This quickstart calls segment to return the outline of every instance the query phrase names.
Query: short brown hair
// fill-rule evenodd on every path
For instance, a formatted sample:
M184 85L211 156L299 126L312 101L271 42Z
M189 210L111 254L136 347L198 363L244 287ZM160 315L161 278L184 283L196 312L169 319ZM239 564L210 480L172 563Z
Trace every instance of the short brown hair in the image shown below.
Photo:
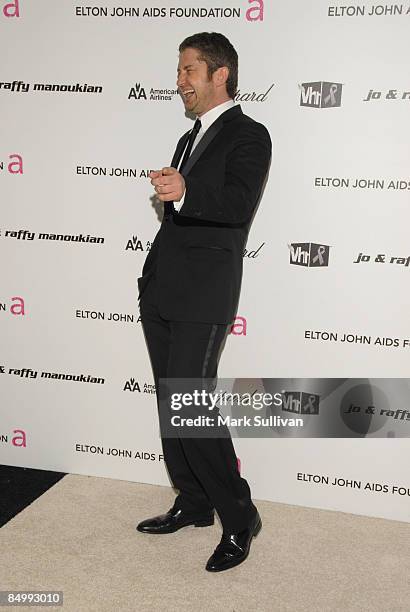
M179 46L179 53L188 48L193 48L199 51L201 60L207 63L209 78L219 67L228 67L229 73L226 85L227 93L232 100L236 94L238 83L238 54L228 39L223 34L212 32L213 33L203 32L187 37Z

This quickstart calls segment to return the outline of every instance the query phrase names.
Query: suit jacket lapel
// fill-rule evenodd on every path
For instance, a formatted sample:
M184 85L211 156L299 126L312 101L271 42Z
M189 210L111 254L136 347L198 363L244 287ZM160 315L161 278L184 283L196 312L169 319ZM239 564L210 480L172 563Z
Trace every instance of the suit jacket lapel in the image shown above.
M235 105L235 106L226 111L210 126L194 149L184 167L182 173L183 177L187 175L193 166L208 146L222 128L225 121L229 121L242 112L242 111L239 105ZM172 167L177 168L191 132L191 129L181 138L179 142L171 163Z
M207 130L204 135L201 139L198 144L194 149L184 166L182 173L183 177L187 175L193 166L217 134L223 127L223 120L219 117Z

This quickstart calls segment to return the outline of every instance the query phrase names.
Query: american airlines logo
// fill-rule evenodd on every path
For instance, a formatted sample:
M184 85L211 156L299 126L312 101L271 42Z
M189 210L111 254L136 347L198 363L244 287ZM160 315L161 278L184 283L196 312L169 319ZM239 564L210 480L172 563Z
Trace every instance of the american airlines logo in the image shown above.
M132 236L127 242L125 249L125 251L130 250L134 252L142 252L149 251L151 247L152 243L149 241L145 241L138 238L138 236Z
M321 81L317 82L302 83L300 86L300 105L305 107L324 108L341 107L342 84L338 83Z
M156 88L144 86L139 82L135 82L131 87L128 94L128 100L136 101L145 100L160 102L167 101L172 101L174 98L179 96L177 89L173 88Z
M147 96L145 88L139 83L135 83L135 85L131 87L131 88L129 92L128 99L140 100L142 97L142 99L147 100Z
M290 253L290 264L307 267L327 267L329 263L329 255L330 247L327 245L312 243L292 243L288 245Z
M156 394L156 389L155 385L147 382L142 383L133 377L130 377L125 383L123 387L123 391L137 392L141 393Z

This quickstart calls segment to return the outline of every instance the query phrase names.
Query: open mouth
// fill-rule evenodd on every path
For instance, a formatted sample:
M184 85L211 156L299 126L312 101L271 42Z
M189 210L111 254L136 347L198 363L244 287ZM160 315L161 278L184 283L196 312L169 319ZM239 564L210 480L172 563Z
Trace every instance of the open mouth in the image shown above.
M188 102L192 99L195 94L195 91L191 89L190 90L186 90L182 92L183 97L186 102Z

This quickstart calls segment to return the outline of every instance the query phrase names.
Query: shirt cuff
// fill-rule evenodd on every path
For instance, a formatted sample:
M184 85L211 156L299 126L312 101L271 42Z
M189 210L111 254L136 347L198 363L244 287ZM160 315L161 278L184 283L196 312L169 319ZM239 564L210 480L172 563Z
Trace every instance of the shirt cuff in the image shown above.
M186 191L187 190L185 190L180 200L177 202L174 201L173 204L174 208L176 212L179 212L184 202Z

